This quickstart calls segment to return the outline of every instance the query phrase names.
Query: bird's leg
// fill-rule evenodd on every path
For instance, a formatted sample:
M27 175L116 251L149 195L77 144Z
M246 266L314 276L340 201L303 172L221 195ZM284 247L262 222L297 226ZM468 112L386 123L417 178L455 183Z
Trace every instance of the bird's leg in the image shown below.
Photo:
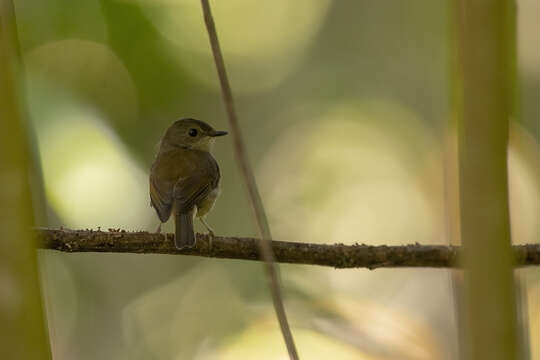
M213 230L208 224L204 218L205 217L199 217L199 218L201 222L205 227L208 231L210 235L214 236L214 234Z
M160 221L158 226L155 232L155 233L160 234L161 234L161 229L162 225L161 221ZM165 233L163 233L164 240L167 241L167 234Z
M211 252L212 247L212 243L215 236L214 233L213 229L208 225L204 218L204 217L200 216L199 219L204 226L208 231L209 235L209 248Z

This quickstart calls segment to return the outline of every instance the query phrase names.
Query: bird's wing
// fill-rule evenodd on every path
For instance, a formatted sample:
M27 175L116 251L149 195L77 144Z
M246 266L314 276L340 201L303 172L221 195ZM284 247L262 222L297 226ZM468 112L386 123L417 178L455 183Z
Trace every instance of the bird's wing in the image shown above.
M152 173L150 176L150 191L151 205L155 208L159 218L162 223L166 222L170 216L173 203L173 195L174 185L169 182L163 181L159 181Z
M181 179L175 184L174 189L175 211L179 213L183 213L191 211L194 207L196 205L206 197L213 189L212 185L208 178L202 177L197 175L182 179Z
M218 186L220 176L219 169L216 162L210 154L203 154L200 159L201 162L205 164L198 167L198 171L196 171L188 177L179 179L174 187L173 196L176 202L176 211L181 212L191 211L194 206L198 204L206 198L208 194Z

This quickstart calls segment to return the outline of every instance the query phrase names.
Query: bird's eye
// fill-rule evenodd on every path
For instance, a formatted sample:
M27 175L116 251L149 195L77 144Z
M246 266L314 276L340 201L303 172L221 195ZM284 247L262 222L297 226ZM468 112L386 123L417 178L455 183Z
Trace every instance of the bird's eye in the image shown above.
M189 135L189 136L193 137L197 136L197 130L192 128L193 129L190 129L188 133Z

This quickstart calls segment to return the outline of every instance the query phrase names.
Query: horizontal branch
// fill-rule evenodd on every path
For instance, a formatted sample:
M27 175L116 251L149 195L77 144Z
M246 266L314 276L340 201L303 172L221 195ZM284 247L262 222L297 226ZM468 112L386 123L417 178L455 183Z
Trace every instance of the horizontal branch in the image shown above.
M97 252L120 253L189 255L206 257L249 260L261 260L259 240L252 238L228 237L215 237L210 248L209 235L198 234L195 248L178 250L174 247L173 234L161 234L142 232L110 231L37 229L38 247L66 252ZM460 248L455 246L413 244L398 246L375 246L360 244L353 245L335 244L331 245L293 242L271 241L276 263L302 264L326 266L337 268L365 268L372 269L384 267L427 267L440 268L456 266ZM517 266L540 265L540 244L529 244L513 246L514 255Z

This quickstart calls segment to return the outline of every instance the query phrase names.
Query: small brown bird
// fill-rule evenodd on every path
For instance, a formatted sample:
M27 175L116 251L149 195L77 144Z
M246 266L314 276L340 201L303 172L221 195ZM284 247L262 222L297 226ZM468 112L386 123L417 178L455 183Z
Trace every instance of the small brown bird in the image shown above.
M195 237L193 227L193 219L196 214L213 237L213 232L204 219L205 215L211 210L219 193L220 170L216 161L210 153L215 137L226 135L226 131L217 131L203 121L188 118L175 121L167 130L161 141L159 151L152 165L150 175L150 192L151 204L155 209L161 222L157 232L160 231L161 223L166 223L173 210L175 218L175 244L178 249L195 246Z

